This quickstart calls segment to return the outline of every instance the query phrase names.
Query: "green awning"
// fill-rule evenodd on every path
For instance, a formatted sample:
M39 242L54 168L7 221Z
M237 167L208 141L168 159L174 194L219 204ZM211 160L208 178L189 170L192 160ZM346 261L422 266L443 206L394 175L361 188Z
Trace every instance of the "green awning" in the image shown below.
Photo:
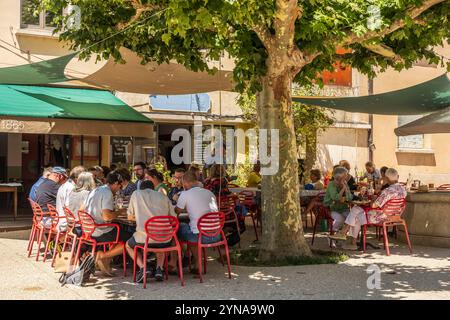
M123 102L108 91L76 88L47 87L12 85L0 85L0 119L3 124L0 130L10 132L10 127L19 128L21 133L29 133L87 134L125 136L141 136L148 137L153 135L153 121ZM4 125L10 121L16 121L23 124L13 126Z
M391 115L402 115L425 114L441 110L450 106L450 80L447 74L443 75L429 81L410 87L400 90L368 96L356 97L345 97L341 98L331 97L293 97L293 101L300 102L306 104L319 106L351 112Z
M0 68L0 84L11 84L32 85L56 83L71 80L65 76L64 72L67 65L79 52L75 52L70 54L52 59L29 64L3 68Z

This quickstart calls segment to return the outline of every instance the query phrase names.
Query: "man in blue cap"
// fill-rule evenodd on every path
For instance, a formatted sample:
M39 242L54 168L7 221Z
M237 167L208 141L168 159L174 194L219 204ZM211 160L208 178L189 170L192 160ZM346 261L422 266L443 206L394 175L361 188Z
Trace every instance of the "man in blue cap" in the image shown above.
M66 169L59 167L53 167L49 177L45 179L39 186L36 191L36 201L40 206L44 212L48 212L47 204L50 204L56 207L56 199L59 187L67 181L68 177ZM49 217L45 217L42 221L43 225L47 228L51 227L51 220Z

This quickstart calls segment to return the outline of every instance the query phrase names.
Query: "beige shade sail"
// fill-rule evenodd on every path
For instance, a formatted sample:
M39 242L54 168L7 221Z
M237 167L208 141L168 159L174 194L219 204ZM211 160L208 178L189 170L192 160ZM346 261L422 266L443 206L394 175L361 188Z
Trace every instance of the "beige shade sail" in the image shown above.
M52 134L83 135L94 135L99 136L103 135L112 136L126 136L141 137L153 139L155 135L153 123L141 123L114 121L80 120L74 119L52 119L38 118L16 117L0 117L0 132L7 133Z
M126 63L116 63L112 57L105 64L101 63L96 66L97 70L86 77L77 80L86 84L124 92L128 92L146 94L165 94L169 95L199 93L217 91L232 91L234 86L232 71L218 71L214 74L210 74L206 72L196 72L188 70L182 65L175 63L166 63L159 65L155 62L151 62L145 65L141 64L141 58L135 53L125 48L121 48L120 51ZM76 75L66 71L66 75L72 77Z
M450 133L450 107L448 108L431 114L406 124L394 130L397 136L404 136L420 134L431 134L446 133Z

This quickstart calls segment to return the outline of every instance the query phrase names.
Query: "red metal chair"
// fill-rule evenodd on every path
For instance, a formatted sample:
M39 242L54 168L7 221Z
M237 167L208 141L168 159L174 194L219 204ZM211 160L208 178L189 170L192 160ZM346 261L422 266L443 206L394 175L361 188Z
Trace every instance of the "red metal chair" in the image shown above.
M94 258L97 246L109 246L121 244L123 245L123 250L122 254L123 258L123 272L124 278L126 275L126 250L125 246L123 242L119 240L120 234L120 228L118 224L114 223L96 224L93 218L85 211L79 210L78 214L81 227L83 233L81 237L79 237L77 252L75 260L78 264L82 244L87 244L92 246L92 255ZM117 229L117 232L115 241L109 242L97 242L92 236L95 230L95 229L102 227L112 227Z
M38 261L40 248L43 239L43 235L49 231L49 229L45 228L42 223L44 217L49 216L49 213L43 211L39 204L30 199L29 200L32 208L33 214L33 221L32 228L29 239L28 248L28 257L30 257L32 252L33 246L35 241L37 242L38 248L36 257L36 261Z
M442 184L444 185L440 185L437 189L437 190L444 191L450 191L450 184Z
M210 248L224 246L227 261L228 275L231 280L231 270L229 252L228 247L227 240L223 231L225 220L225 214L222 212L211 212L204 215L198 220L197 227L199 231L198 238L198 242L184 242L190 247L197 246L198 257L199 273L200 282L203 283L202 268L202 251L204 258L204 268L206 274L206 248ZM203 236L208 237L216 237L217 235L221 235L222 240L214 243L208 244L203 244L202 241Z
M64 235L63 245L62 252L64 252L68 243L71 247L71 251L70 260L71 262L75 251L77 237L74 231L75 227L80 224L76 217L73 214L67 207L63 207L65 213L65 217L67 222L66 232L63 234L61 233L57 234L56 238L55 243L58 243L60 236ZM57 250L57 246L55 246L53 254L52 263L52 268L56 258Z
M148 252L165 253L165 267L164 265L166 279L168 279L168 257L167 253L174 251L176 251L178 256L178 269L182 287L185 286L182 268L182 257L181 246L177 237L177 233L179 226L178 219L172 216L157 216L149 219L145 222L146 237L145 246L135 246L134 251L133 276L133 281L136 282L136 263L138 250L143 250L144 272L143 288L146 288L147 276L147 256ZM165 248L153 248L149 247L149 240L151 240L162 243L168 242L173 240L176 245Z
M258 210L257 205L255 201L255 196L254 192L248 190L244 190L239 193L238 197L240 205L248 209L248 215L244 217L246 217L250 216L251 217L255 233L256 239L257 242L259 240L257 228L255 221ZM262 223L261 226L262 228Z
M405 220L401 218L401 216L405 210L406 206L406 199L391 199L380 209L372 209L370 208L366 209L366 217L368 222L368 211L376 211L381 212L387 216L387 220L379 224L369 224L363 225L363 251L366 252L366 237L367 227L372 227L382 228L383 232L384 245L386 253L389 257L390 251L389 247L388 238L387 228L391 226L395 228L400 225L404 227L405 235L409 249L410 253L412 253L412 248L409 237L407 226Z
M47 205L51 219L51 226L49 230L48 229L47 240L44 255L43 262L45 262L49 251L51 241L54 240L54 253L56 253L58 245L59 240L61 235L65 235L65 231L60 231L60 229L58 225L59 223L60 218L65 218L65 216L59 216L59 215L56 209L53 205L49 204L47 204ZM54 262L55 257L54 255L52 258L52 267Z
M219 211L224 213L225 215L225 225L228 224L235 224L240 238L240 229L238 216L235 210L237 202L237 198L233 195L228 195L230 196L223 196L219 197L218 201ZM238 245L240 249L240 240L238 244ZM220 253L220 248L219 251Z
M332 233L332 225L334 220L331 216L330 210L321 203L317 203L314 207L312 211L315 215L315 221L314 225L312 238L311 245L315 244L314 243L316 231L318 226L322 220L326 220L328 224L329 232L331 235ZM331 240L330 242L330 247L331 245Z

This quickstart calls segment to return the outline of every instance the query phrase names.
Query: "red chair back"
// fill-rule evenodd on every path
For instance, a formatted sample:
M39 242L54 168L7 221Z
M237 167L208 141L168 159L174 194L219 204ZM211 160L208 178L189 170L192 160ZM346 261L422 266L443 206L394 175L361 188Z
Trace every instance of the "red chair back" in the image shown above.
M231 195L229 196L223 196L219 198L219 211L224 213L225 215L225 219L228 220L235 220L236 216L235 213L235 209L237 200L235 196Z
M225 220L225 214L222 212L211 212L204 215L198 220L197 227L201 236L214 237L221 233L224 226ZM199 235L199 239L201 238Z
M334 220L331 215L330 209L321 203L317 203L314 207L313 210L316 214L316 216L320 215L322 218L323 219Z
M35 225L39 225L42 220L44 215L45 215L42 209L39 204L29 198L27 199L29 200L33 213L33 221Z
M179 227L179 223L177 218L172 216L156 216L147 220L145 224L145 228L147 236L147 238L159 242L167 242L171 240L175 236L177 232Z
M444 185L440 185L437 189L438 190L443 190L450 191L450 184L442 184Z
M53 205L49 204L47 204L47 205L52 222L52 226L55 227L58 225L59 219L59 215L56 209Z
M75 226L78 222L76 218L73 214L68 208L64 206L63 208L65 213L67 224L67 226L68 230L72 231Z
M242 204L247 206L256 204L255 203L255 199L254 201L255 196L254 192L248 190L244 190L239 193L239 200L241 203Z
M241 187L236 184L232 183L228 183L228 188L239 188Z
M96 224L94 220L91 216L90 214L85 211L80 210L78 213L80 223L84 238L91 238L92 234L95 230L96 226Z
M387 202L382 208L383 213L388 216L401 216L404 211L406 207L406 201L403 197L402 199L392 199Z

